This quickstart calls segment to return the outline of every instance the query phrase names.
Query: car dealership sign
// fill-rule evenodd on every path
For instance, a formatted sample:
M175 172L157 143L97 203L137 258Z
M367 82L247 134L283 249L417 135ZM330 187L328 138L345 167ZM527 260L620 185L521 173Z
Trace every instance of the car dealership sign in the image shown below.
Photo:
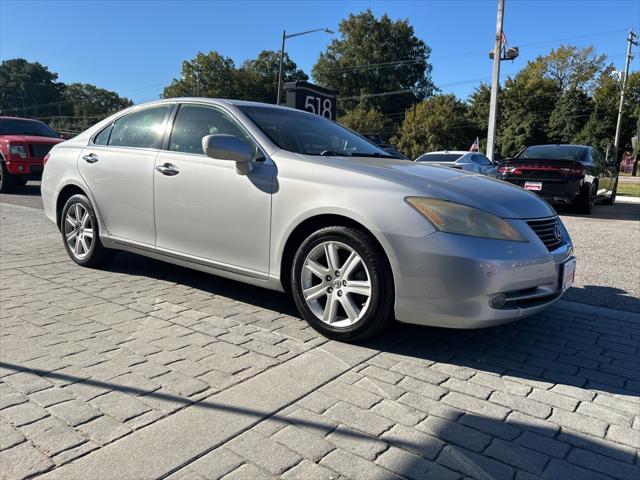
M336 119L336 92L307 82L289 82L284 84L286 99L285 106L308 111L325 117L334 120Z

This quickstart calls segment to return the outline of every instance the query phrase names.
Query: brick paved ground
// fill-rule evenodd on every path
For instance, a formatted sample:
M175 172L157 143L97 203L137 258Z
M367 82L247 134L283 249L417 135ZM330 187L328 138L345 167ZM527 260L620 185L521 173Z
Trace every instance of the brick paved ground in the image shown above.
M563 302L543 315L495 329L462 332L399 325L366 345L352 346L326 341L297 318L293 303L285 296L131 255L121 253L103 270L82 269L68 260L57 233L38 210L0 204L0 478L15 479L43 474L47 478L163 478L178 479L451 478L640 478L640 315Z

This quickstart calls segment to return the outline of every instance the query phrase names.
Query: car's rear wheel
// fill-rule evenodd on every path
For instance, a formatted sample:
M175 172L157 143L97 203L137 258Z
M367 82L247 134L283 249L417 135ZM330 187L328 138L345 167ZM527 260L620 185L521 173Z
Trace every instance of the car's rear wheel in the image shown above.
M327 337L343 341L356 341L372 336L381 331L391 319L393 308L393 285L388 265L382 253L370 237L362 231L353 228L334 226L320 229L307 238L299 247L292 264L291 287L296 304L303 318L315 329Z
M578 199L577 206L580 212L586 214L591 214L595 206L595 204L597 188L595 184L590 184L583 192Z
M67 253L73 261L82 266L91 267L99 266L110 257L111 251L105 248L100 241L98 222L93 208L87 197L79 193L69 198L65 204L62 211L60 228Z
M0 164L0 193L14 193L16 185L15 177L9 173L3 160Z

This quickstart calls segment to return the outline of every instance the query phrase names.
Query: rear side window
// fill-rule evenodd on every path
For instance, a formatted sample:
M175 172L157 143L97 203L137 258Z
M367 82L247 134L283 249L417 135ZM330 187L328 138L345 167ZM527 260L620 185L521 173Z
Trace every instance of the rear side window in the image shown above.
M426 154L422 155L416 159L416 162L454 162L459 159L463 155L457 154L451 154L444 153L440 154Z
M565 145L543 145L539 146L532 146L527 148L515 158L526 159L562 160L582 161L586 158L587 149L581 146Z
M485 156L481 154L474 154L473 156L473 160L477 163L481 165L491 165L491 161Z
M223 134L232 135L245 142L251 151L255 152L253 159L262 154L255 143L237 123L220 110L211 107L196 105L182 105L176 117L169 143L169 150L173 151L204 155L202 144L203 137L216 134Z
M120 146L142 148L160 148L164 129L164 120L170 108L170 104L161 106L153 107L134 112L118 119L113 125L108 142L108 146Z

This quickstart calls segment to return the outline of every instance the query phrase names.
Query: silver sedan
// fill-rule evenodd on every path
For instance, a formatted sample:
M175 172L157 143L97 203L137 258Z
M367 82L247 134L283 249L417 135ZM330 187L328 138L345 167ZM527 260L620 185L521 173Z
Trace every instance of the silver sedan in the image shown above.
M266 288L291 292L303 319L326 336L342 340L356 340L377 333L393 319L411 323L458 328L486 327L510 321L539 312L560 298L573 279L575 264L570 237L553 209L535 195L513 185L479 175L394 159L370 142L324 117L286 108L248 102L194 98L164 100L135 106L109 117L73 139L55 146L47 159L41 186L45 213L59 228L67 253L77 264L89 267L101 265L115 250L125 250Z

